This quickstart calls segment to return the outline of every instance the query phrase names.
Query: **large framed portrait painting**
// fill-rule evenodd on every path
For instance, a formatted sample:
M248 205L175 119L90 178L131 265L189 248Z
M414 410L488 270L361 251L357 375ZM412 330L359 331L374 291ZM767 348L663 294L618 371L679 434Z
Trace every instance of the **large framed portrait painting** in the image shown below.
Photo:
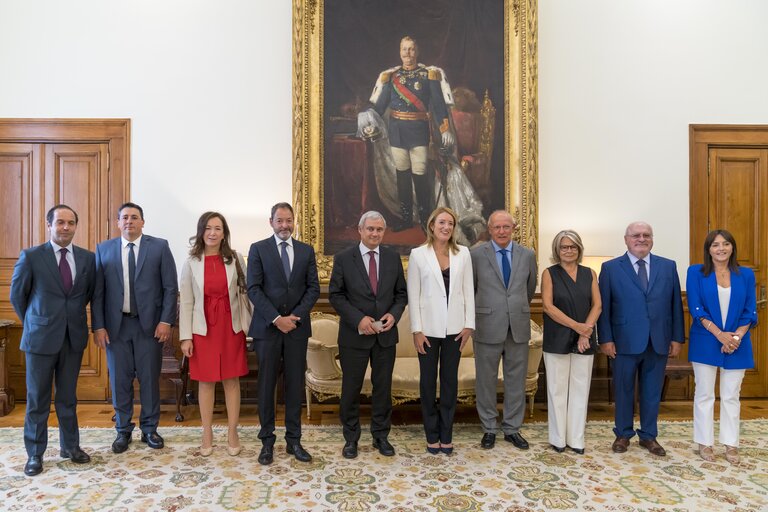
M537 248L537 77L536 0L294 0L293 25L294 152L293 193L299 236L316 249L321 279L329 279L333 254L360 241L357 224L362 212L375 209L385 216L388 229L383 242L406 257L412 248L424 243L428 216L436 206L448 206L458 214L458 242L470 246L488 239L486 220L491 212L505 208L518 220L517 240L524 245Z

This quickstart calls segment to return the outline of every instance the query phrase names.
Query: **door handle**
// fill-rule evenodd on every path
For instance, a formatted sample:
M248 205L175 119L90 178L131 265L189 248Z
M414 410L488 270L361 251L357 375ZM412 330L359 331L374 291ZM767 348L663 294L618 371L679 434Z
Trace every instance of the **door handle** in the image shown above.
M766 297L766 287L767 286L763 285L760 288L760 299L756 301L756 307L758 308L765 309L766 305L767 302L768 304L768 300Z

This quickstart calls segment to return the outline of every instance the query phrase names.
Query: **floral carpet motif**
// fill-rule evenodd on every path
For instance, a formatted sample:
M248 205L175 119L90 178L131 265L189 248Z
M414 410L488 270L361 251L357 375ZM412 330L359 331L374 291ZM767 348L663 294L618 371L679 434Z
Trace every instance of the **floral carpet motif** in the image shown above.
M12 511L226 511L461 512L480 511L515 512L558 510L639 512L684 511L768 511L768 420L742 421L741 462L737 467L726 462L721 445L716 447L717 461L708 463L694 453L691 422L669 422L660 424L659 442L667 449L667 457L653 457L633 440L627 454L613 454L611 425L602 421L588 424L586 453L582 456L569 451L559 454L548 448L546 424L525 424L522 432L532 445L529 451L517 450L499 435L495 449L485 451L478 446L482 433L478 425L457 426L454 433L455 451L451 456L427 454L422 429L418 426L394 427L390 437L398 455L385 458L371 447L368 434L362 435L359 458L350 461L340 456L343 443L340 427L305 427L302 443L315 457L310 464L301 463L285 453L281 442L276 447L274 464L264 467L256 462L260 447L257 428L242 428L243 451L239 457L227 456L225 430L216 430L216 451L208 458L199 456L200 428L185 427L161 428L167 448L153 451L139 441L137 432L128 451L117 456L110 451L115 432L109 429L81 429L81 446L92 456L92 464L78 465L58 457L58 432L52 428L42 474L29 479L22 472L26 461L21 428L0 428L0 509Z

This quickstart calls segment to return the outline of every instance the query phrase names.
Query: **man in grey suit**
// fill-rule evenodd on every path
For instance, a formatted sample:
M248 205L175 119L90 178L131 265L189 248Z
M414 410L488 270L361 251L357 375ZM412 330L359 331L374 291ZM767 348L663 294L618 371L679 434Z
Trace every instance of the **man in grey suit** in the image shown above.
M503 364L504 395L503 416L501 426L506 441L523 450L528 449L528 444L520 432L525 410L525 380L527 367L530 335L530 302L534 295L537 278L537 266L534 252L512 241L512 237L516 224L511 214L505 211L494 211L489 218L488 225L492 240L471 250L474 273L476 324L474 347L476 371L476 405L484 432L481 442L481 448L490 449L495 445L497 425L496 389L499 361Z
M94 294L96 271L94 253L71 244L79 221L76 212L66 205L56 205L48 211L46 218L51 241L22 251L14 269L11 285L10 299L16 313L23 322L23 331L20 348L25 353L26 371L27 402L24 426L24 443L29 458L23 470L30 477L43 471L43 455L47 447L47 425L50 409L52 385L56 388L55 409L59 424L61 457L70 459L74 463L88 463L91 459L79 446L76 387L83 354L88 338L86 306Z
M96 251L97 283L92 309L92 321L96 344L106 349L116 421L117 436L112 445L113 453L121 453L127 450L135 424L132 423L134 394L133 379L138 378L140 389L141 413L140 417L141 441L156 449L164 447L164 440L157 432L160 413L159 381L162 358L162 344L171 338L171 326L176 321L178 285L175 263L166 240L143 234L144 219L142 207L129 201L118 208L118 225L122 235L99 244Z

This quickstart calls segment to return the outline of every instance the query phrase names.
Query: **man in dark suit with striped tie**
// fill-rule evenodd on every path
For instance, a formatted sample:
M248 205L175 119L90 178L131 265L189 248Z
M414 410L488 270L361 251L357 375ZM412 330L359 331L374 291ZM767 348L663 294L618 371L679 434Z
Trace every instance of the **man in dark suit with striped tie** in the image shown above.
M269 222L275 234L266 239L252 244L249 251L247 271L248 295L255 308L249 333L258 357L258 408L261 427L259 437L262 441L262 447L258 460L261 465L273 463L273 450L276 439L274 399L281 358L283 363L285 398L286 452L302 462L311 462L311 455L301 446L301 410L304 393L304 380L308 339L311 334L310 312L319 296L320 290L314 248L291 237L294 227L294 213L291 204L281 202L273 206Z
M47 425L50 409L52 387L55 383L55 410L59 423L61 456L79 464L88 463L91 459L79 446L76 387L83 354L87 344L88 334L86 307L94 294L96 270L94 253L72 244L78 222L78 215L68 205L57 205L49 210L46 217L51 241L22 251L14 269L11 285L10 301L24 325L20 348L25 353L27 400L24 428L24 443L29 458L23 470L30 477L43 471L43 458L47 445Z
M329 301L341 318L338 336L339 354L342 371L342 388L339 410L345 441L342 455L346 458L355 458L358 453L357 445L361 434L359 419L359 399L367 367L370 361L372 387L371 430L373 445L383 456L393 456L396 452L387 439L391 425L391 386L398 339L397 324L407 303L407 288L400 256L394 251L381 246L387 223L379 212L369 211L362 215L358 226L361 242L335 255L329 287Z

